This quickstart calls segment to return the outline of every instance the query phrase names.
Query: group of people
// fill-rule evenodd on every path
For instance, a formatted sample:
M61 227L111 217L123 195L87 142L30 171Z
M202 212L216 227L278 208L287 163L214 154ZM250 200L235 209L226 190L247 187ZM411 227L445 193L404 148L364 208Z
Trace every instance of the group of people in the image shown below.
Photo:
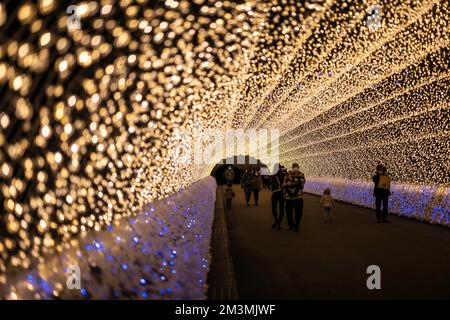
M241 186L244 191L246 204L248 206L250 206L251 197L253 193L253 195L255 206L258 206L259 195L259 191L266 185L265 178L261 176L260 170L252 170L246 169L241 178L240 181ZM235 195L235 194L232 188L232 185L235 175L230 165L226 170L224 174L227 182L227 186L225 192L226 205L228 209L231 209L231 202Z
M246 204L248 206L250 206L251 195L253 194L255 206L258 206L259 194L262 184L262 179L259 170L245 170L245 171L241 178L240 183L244 191Z
M299 169L299 165L295 162L292 166L292 170L288 171L280 165L277 173L269 177L264 184L271 189L272 195L271 199L272 203L272 211L275 221L272 227L280 229L285 211L286 213L290 230L298 231L300 226L303 210L303 189L305 182L305 176ZM241 187L244 191L246 205L250 207L251 196L253 195L255 206L258 206L259 192L263 184L263 179L259 170L247 170L243 174L240 180ZM235 195L232 187L232 183L234 179L234 172L230 165L227 169L224 174L227 181L227 186L225 190L226 205L228 209L231 209L231 202ZM280 209L277 211L277 206Z
M303 190L306 179L304 174L299 169L299 165L295 162L292 166L292 170L287 171L286 168L280 165L278 170L275 174L271 176L271 191L272 213L275 221L272 226L273 229L281 229L281 224L284 216L284 212L286 212L289 229L298 232L303 214Z
M265 184L270 187L271 193L271 207L274 220L271 228L280 230L284 215L286 213L289 229L298 233L303 213L303 191L306 180L304 173L301 172L297 163L294 163L291 170L287 170L284 166L279 165L276 173L270 176L268 180ZM374 190L373 194L375 198L376 216L377 223L386 223L388 214L388 198L390 195L390 178L387 173L386 167L380 164L376 168L376 173L372 179L374 183ZM250 206L251 195L253 194L255 206L258 206L259 192L263 183L263 179L259 170L245 170L240 181L241 186L244 190L246 205ZM323 213L324 222L333 221L332 209L336 206L329 187L323 191L320 203ZM232 185L235 175L230 165L224 175L227 181L227 186L225 190L225 196L227 203L227 208L231 210L231 202L235 195Z

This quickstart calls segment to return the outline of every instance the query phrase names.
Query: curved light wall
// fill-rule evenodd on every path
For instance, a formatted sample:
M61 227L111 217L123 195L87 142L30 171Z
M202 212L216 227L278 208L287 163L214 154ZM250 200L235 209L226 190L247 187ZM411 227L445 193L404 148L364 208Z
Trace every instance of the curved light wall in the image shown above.
M6 271L16 268L28 268L36 261L43 262L46 255L77 245L79 236L94 230L101 230L123 217L135 216L147 204L191 184L208 173L208 165L179 163L172 156L172 151L185 141L195 139L205 128L278 129L280 134L279 158L285 166L297 161L311 183L310 188L320 192L319 184L351 186L369 180L377 163L385 163L394 182L420 194L421 188L439 188L441 199L448 199L449 161L450 10L448 1L416 0L394 1L294 0L248 1L166 0L162 1L132 0L71 1L40 0L36 1L1 1L0 6L0 200L2 206L0 225L0 283L6 282ZM424 215L424 220L448 225L448 202L442 200L439 220ZM340 193L343 200L359 203L358 197ZM76 6L76 15L68 9L72 4ZM411 215L421 215L417 208ZM181 138L176 131L186 134Z

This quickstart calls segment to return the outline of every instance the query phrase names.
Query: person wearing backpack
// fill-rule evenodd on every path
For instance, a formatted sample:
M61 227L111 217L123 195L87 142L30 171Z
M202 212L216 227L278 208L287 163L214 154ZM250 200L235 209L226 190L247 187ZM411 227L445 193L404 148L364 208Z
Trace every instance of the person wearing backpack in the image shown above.
M390 188L390 178L387 173L386 167L380 164L376 168L376 173L372 179L374 183L374 192L373 194L375 198L376 216L376 222L381 224L381 222L385 223L390 222L387 220L388 212L388 204L390 193L391 195ZM381 205L384 208L381 212Z

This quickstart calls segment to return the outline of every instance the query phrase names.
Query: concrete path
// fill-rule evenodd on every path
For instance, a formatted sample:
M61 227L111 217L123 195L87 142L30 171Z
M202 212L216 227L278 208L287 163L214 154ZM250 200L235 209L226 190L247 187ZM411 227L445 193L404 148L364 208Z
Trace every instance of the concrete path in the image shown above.
M230 255L230 244L222 194L222 190L219 186L216 191L215 215L212 230L211 244L212 260L207 280L208 288L207 297L211 300L234 300L238 299L238 295L233 261Z
M335 221L331 223L323 223L319 205L319 196L305 195L304 212L302 224L299 233L288 231L286 216L281 231L271 229L273 219L270 210L270 192L266 190L262 191L259 207L245 207L244 195L239 185L234 185L236 196L231 210L226 210L227 221L231 246L231 255L234 261L239 299L383 299L450 298L450 230L446 228L420 223L391 215L389 224L375 224L374 211L338 202L334 213ZM369 276L366 272L367 266L376 264L381 268L381 290L367 290L366 281Z

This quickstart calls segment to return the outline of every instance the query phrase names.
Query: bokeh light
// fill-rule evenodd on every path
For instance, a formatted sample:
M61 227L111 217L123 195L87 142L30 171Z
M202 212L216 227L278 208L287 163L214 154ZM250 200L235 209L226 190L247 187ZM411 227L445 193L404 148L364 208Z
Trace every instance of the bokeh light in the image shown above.
M450 6L448 1L430 0L363 1L327 0L308 1L288 0L255 1L171 0L122 0L75 1L37 0L0 2L0 202L3 206L0 221L0 283L6 283L6 272L14 268L29 268L35 261L43 263L46 255L67 249L91 230L101 230L121 218L134 216L148 203L176 192L207 174L206 166L177 164L169 154L180 142L173 133L178 129L195 135L204 128L276 128L281 131L279 158L286 165L297 162L308 177L317 177L367 180L377 162L385 163L394 182L422 186L449 186L449 162ZM71 5L78 6L79 21L66 9ZM379 8L379 16L373 16L372 6Z

